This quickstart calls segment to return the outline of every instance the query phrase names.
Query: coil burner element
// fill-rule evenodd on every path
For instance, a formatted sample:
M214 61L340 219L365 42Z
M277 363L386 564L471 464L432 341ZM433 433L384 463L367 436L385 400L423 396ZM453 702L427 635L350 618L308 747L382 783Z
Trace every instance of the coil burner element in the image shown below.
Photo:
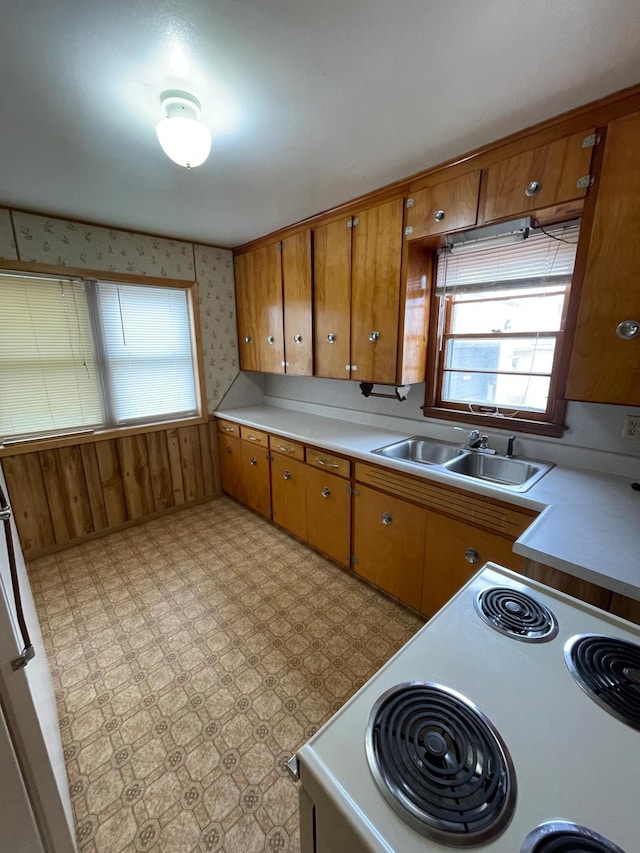
M382 695L371 710L366 731L366 753L372 774L383 796L396 813L419 833L440 843L463 847L490 841L502 833L512 817L516 795L516 783L513 765L505 744L488 718L465 697L446 687L433 683L407 682L396 686Z
M479 593L474 602L476 611L485 622L497 631L518 640L529 642L545 642L554 638L558 631L558 623L553 613L548 608L529 595L514 589L499 587L492 587Z

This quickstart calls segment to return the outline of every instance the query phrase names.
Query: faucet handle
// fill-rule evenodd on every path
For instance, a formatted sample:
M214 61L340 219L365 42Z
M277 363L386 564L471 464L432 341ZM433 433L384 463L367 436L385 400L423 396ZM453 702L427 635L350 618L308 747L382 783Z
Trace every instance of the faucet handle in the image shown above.
M480 439L480 434L479 430L475 429L474 429L469 432L469 443L476 441Z

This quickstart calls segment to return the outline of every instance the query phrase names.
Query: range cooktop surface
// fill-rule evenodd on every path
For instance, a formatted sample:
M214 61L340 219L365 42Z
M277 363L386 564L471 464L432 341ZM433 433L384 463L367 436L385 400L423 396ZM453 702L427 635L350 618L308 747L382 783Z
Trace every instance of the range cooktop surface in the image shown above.
M338 826L342 820L363 851L428 853L466 847L493 853L583 853L635 853L638 849L637 776L640 765L640 629L625 621L489 563L298 752L303 788L324 804L317 808L317 821L330 820ZM341 849L327 841L325 850Z

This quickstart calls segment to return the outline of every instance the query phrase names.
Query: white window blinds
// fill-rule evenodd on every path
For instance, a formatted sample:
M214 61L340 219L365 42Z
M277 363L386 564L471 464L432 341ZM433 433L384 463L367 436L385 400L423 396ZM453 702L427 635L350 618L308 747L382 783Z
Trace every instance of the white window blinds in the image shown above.
M96 426L102 423L101 407L88 312L82 282L20 275L0 274L0 437L66 431Z
M117 425L154 420L160 420L197 414L197 404L190 316L187 291L178 288L128 285L99 281L97 287L105 376L112 421Z
M478 290L511 289L551 286L570 283L574 267L579 231L579 223L571 223L546 229L546 233L539 229L532 229L527 239L506 243L500 238L463 244L441 255L437 264L436 295L471 292Z

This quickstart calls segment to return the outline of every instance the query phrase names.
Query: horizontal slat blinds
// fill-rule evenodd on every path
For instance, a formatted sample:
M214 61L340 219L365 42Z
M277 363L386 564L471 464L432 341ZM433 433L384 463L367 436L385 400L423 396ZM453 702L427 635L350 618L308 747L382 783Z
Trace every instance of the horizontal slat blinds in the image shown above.
M82 282L2 274L0 278L0 437L58 432L101 425L102 417L89 320Z
M570 284L575 261L579 229L579 225L573 224L546 229L546 233L539 229L532 229L527 239L505 244L500 238L464 244L460 248L441 254L438 260L436 286L436 294L471 292L475 290L529 288Z
M103 355L113 423L121 424L164 419L197 414L197 398L194 377L190 317L187 291L178 288L124 285L108 282L98 282L97 287L102 330Z

